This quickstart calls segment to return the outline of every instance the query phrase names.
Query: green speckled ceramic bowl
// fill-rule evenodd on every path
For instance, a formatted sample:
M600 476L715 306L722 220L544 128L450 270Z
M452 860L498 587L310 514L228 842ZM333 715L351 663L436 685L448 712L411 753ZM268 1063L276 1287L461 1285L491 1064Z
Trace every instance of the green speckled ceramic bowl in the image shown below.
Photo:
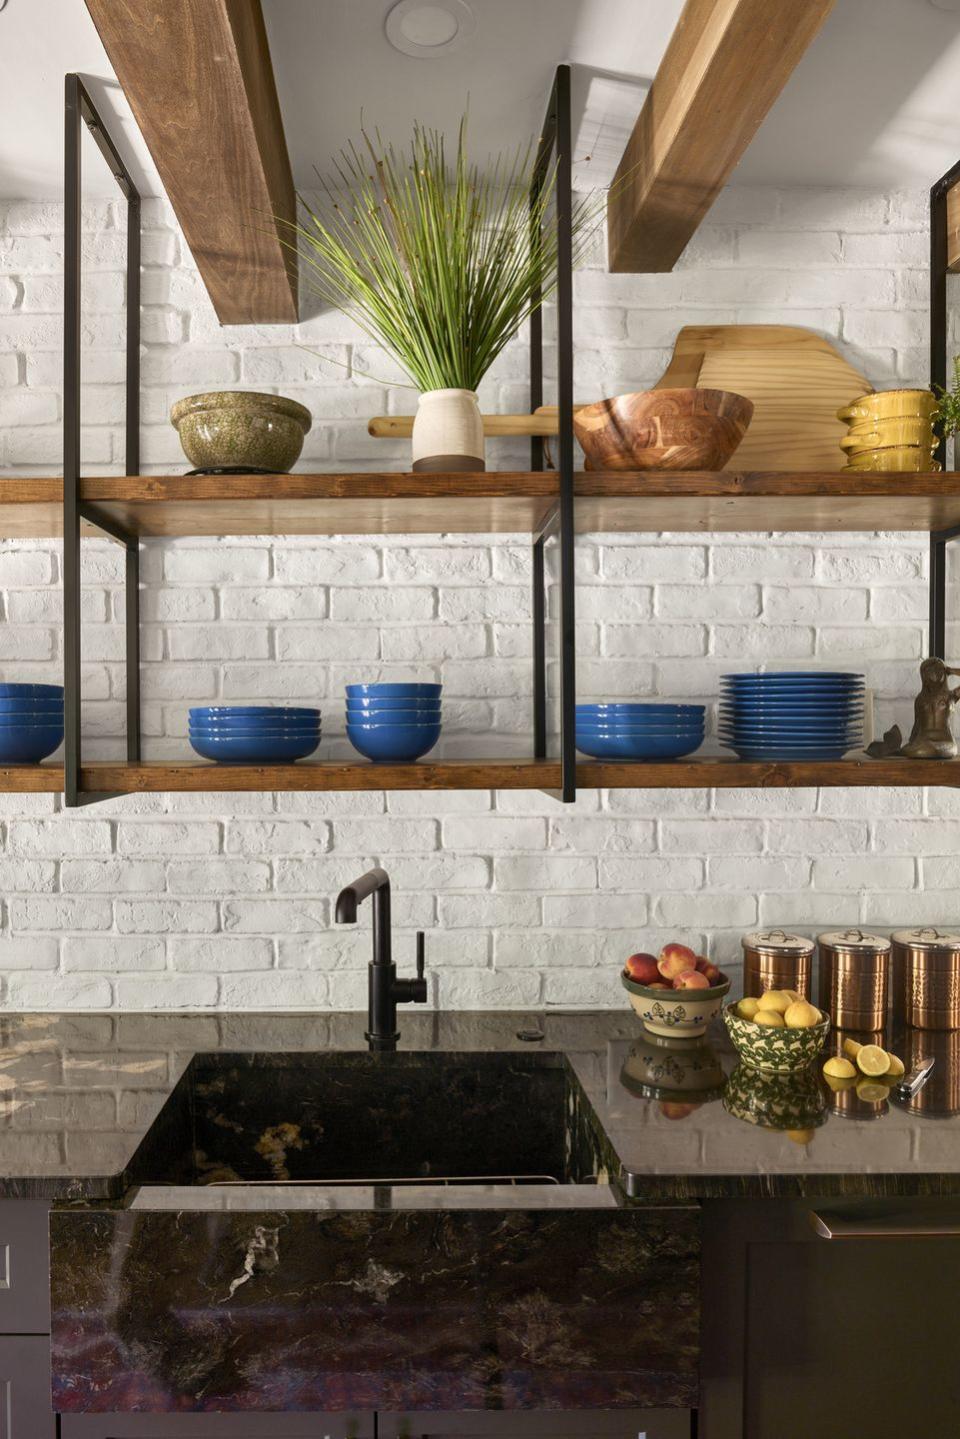
M629 996L631 1005L649 1033L667 1037L699 1037L705 1033L708 1023L720 1010L723 999L730 989L730 980L724 978L721 983L706 989L657 989L634 981L621 971L621 982Z
M821 1011L823 1017L817 1025L801 1029L780 1028L762 1025L742 1018L735 1013L735 1005L731 1004L724 1009L724 1020L732 1042L744 1063L758 1069L782 1074L798 1071L811 1064L821 1052L830 1029L830 1016Z
M724 1108L737 1118L760 1127L781 1131L809 1130L821 1126L827 1118L826 1103L815 1066L807 1066L800 1070L786 1074L766 1072L741 1062L728 1078L723 1097Z
M185 454L195 469L242 468L287 473L299 457L305 436L313 422L310 412L297 402L280 396L255 392L225 391L193 395L175 403L171 410L171 422L177 430Z

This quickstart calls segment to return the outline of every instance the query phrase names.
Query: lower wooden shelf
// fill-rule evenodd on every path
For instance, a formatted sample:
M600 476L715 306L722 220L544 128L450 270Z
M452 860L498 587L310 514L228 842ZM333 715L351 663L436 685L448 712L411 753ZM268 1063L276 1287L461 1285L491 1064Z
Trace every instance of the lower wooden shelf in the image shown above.
M163 792L445 790L449 789L556 790L561 785L559 760L511 759L430 760L403 764L377 764L350 760L292 764L220 766L205 762L161 761L133 764L103 761L83 765L81 776L82 790L123 793ZM710 757L666 762L641 763L582 761L577 765L577 788L661 788L665 789L908 786L960 787L960 761L943 762L903 759L744 763L734 758ZM42 784L6 786L1 781L13 771L0 771L0 788L55 789L62 786L62 770L50 769Z

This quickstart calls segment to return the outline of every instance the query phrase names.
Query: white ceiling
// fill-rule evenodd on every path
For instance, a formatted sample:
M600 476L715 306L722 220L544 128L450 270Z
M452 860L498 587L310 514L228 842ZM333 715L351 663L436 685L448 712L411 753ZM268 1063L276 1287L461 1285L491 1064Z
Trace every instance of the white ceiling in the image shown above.
M482 158L488 151L512 146L537 131L556 63L573 61L576 143L583 183L603 184L613 169L682 5L682 0L470 0L478 26L464 47L433 59L416 59L393 50L384 34L384 20L393 0L262 0L295 178L306 189L362 121L402 144L415 121L452 129L469 99L471 148ZM960 158L960 14L923 0L836 0L836 7L749 149L735 178L756 183L850 184L889 187L927 186ZM9 0L0 12L0 198L55 198L62 192L63 74L78 69L114 128L145 193L160 193L159 183L82 0ZM90 165L84 192L115 194L110 178L97 166Z

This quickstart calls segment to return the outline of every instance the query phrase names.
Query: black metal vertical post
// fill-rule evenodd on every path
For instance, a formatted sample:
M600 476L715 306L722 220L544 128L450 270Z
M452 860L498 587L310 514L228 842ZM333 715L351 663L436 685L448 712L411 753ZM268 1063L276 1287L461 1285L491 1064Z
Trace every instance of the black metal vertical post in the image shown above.
M546 625L544 535L539 535L533 547L533 663L534 755L535 759L545 759L547 754L546 685Z
M557 334L558 394L559 505L561 790L563 801L572 802L576 797L575 708L576 699L574 566L575 562L574 495L573 368L573 288L571 67L561 64L556 73L556 220L558 233Z
M930 537L929 572L929 619L928 654L944 658L945 654L946 596L946 540L935 532Z
M64 611L65 804L70 808L100 796L81 792L81 616L80 529L82 520L98 526L124 545L127 684L126 717L128 762L140 760L139 539L80 504L81 439L80 434L81 377L80 317L81 311L81 126L86 125L127 202L125 409L125 473L137 475L140 467L140 314L141 200L131 176L78 74L65 76L65 147L64 414L63 589Z
M951 189L960 182L960 162L932 185L929 201L930 251L930 382L932 387L946 387L948 370L947 359L948 337L947 287L948 265L948 196ZM928 654L945 657L947 542L956 537L956 530L931 532L929 564L929 617ZM934 457L945 467L947 444L941 439Z
M64 183L64 268L63 499L63 608L65 759L64 793L66 806L78 804L81 718L80 522L79 503L80 447L80 388L81 154L80 81L76 75L65 76Z

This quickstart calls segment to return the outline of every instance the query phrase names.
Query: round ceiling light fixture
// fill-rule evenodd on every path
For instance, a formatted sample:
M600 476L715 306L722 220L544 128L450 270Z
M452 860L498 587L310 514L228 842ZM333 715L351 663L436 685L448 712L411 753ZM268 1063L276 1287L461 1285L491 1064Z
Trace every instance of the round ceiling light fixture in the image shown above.
M459 48L476 32L476 19L466 0L400 0L388 13L385 24L386 35L391 44L400 52L416 58L437 58Z

